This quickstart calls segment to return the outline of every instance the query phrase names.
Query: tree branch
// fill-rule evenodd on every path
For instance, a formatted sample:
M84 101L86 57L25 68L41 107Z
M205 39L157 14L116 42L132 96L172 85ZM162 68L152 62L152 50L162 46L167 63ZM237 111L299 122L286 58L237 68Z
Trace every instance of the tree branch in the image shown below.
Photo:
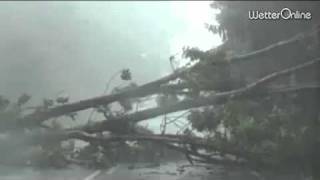
M293 67L272 73L242 88L230 91L215 94L204 97L200 97L192 99L183 100L175 104L162 107L158 107L152 108L134 113L125 115L124 116L98 122L90 125L86 125L78 129L92 133L96 132L105 131L123 130L129 123L135 123L162 115L183 110L216 104L220 104L225 102L230 99L245 97L254 97L253 91L257 88L271 81L294 72L303 69L320 62L320 57L315 59L307 62ZM262 92L255 95L256 96L266 95L271 92Z
M242 55L237 55L233 57L230 59L231 63L235 63L243 61L253 60L255 58L259 56L262 56L274 50L281 48L297 43L302 40L305 39L312 37L316 35L320 32L320 28L319 27L315 29L308 33L300 33L286 40L280 41L276 43L270 45L266 47L249 53Z
M107 104L127 98L141 97L149 95L154 94L160 91L165 91L167 87L160 87L164 84L176 79L184 73L196 66L193 67L181 69L169 75L157 80L146 84L128 91L102 96L80 101L59 106L51 108L47 110L40 112L35 112L24 117L20 119L13 123L11 123L13 127L4 127L7 128L17 128L18 125L22 123L23 126L32 126L40 124L41 122L50 118L59 116L73 112L84 110L89 108L98 107L96 106ZM308 34L300 34L293 37L288 40L278 42L267 47L244 55L240 55L230 58L231 63L238 62L246 60L250 60L263 55L271 51L299 41L304 38L309 37L320 31L317 28L315 31ZM186 84L178 86L178 88L186 88Z

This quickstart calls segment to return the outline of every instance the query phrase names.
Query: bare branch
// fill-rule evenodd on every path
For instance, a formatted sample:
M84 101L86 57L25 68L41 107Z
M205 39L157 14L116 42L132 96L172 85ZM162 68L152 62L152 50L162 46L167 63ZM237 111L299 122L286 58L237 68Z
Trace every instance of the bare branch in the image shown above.
M237 55L231 58L230 60L232 63L236 63L238 62L252 60L257 57L260 56L262 56L274 50L281 48L297 43L302 40L305 39L312 37L316 35L320 32L320 28L317 28L308 33L300 33L294 36L289 39L281 41L278 42L270 45L264 48L251 52L247 54L241 55Z

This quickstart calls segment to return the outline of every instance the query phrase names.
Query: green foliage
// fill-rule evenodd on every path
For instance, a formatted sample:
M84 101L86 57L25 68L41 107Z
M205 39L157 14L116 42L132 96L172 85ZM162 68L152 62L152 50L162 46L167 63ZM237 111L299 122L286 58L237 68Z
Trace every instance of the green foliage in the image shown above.
M226 46L223 45L207 51L200 50L197 48L191 48L187 47L183 49L183 54L184 58L188 58L191 62L194 61L198 62L194 66L189 72L184 74L181 79L191 84L194 88L193 90L198 90L195 88L201 89L209 89L217 91L227 91L233 89L238 88L244 84L244 80L242 76L236 76L232 75L231 69L230 58L232 55L232 51L228 50Z
M238 100L230 101L219 108L207 108L199 110L195 110L190 113L188 120L192 123L192 127L200 132L209 131L215 135L209 138L212 143L221 150L227 148L237 150L240 152L245 152L250 159L256 163L262 163L271 165L275 167L289 167L293 165L298 165L306 162L305 155L308 151L308 135L311 129L309 120L305 119L301 121L303 111L301 105L292 103L292 96L288 95L281 98L277 96L267 98L252 100Z
M192 127L192 128L196 129L196 130L201 132L204 131L211 131L216 130L218 126L220 123L220 119L217 119L214 110L211 108L204 108L202 109L196 110L192 110L188 116L187 118L190 123L191 121Z
M27 94L23 93L25 94L23 94L18 98L17 105L20 106L21 106L27 103L31 98L31 96Z
M48 108L54 105L54 101L51 99L43 99L43 107Z
M213 25L209 24L206 24L206 28L211 32L215 34L219 34L223 41L226 41L227 39L227 35L226 31L222 28L222 26Z
M193 47L192 48L188 47L184 47L186 48L183 48L183 56L184 58L188 58L192 61L198 60L202 60L207 59L206 54L206 53L197 48Z
M122 80L123 80L127 81L132 79L132 75L131 74L130 69L123 69L121 73L121 76L120 76Z
M308 41L303 45L297 44L274 52L250 62L230 64L228 60L230 51L240 54L251 52L282 40L287 39L299 33L308 31L313 26L318 24L320 15L319 11L320 3L316 2L309 3L295 2L240 2L216 1L211 4L212 8L219 9L221 13L217 16L218 25L206 24L206 28L213 33L221 36L225 43L220 47L205 52L195 48L184 48L184 57L198 62L194 71L190 73L190 77L182 80L197 82L197 87L218 91L224 91L243 87L247 81L256 80L268 74L300 63L313 57L319 56L318 52L309 51L306 47L312 43ZM228 101L226 104L210 108L204 108L191 111L188 119L195 130L209 133L208 138L213 145L222 151L233 150L243 155L255 164L263 163L276 167L287 167L309 165L315 155L311 154L318 130L315 126L315 115L318 108L312 106L312 100L315 96L310 94L274 95L263 98L253 98L249 100L241 99ZM294 10L307 9L313 13L312 21L285 21L248 21L248 10L281 10L284 6ZM287 85L286 79L273 84ZM296 77L303 83L307 80L304 76ZM312 82L319 82L318 73ZM234 77L233 73L245 77ZM222 66L215 66L217 64Z

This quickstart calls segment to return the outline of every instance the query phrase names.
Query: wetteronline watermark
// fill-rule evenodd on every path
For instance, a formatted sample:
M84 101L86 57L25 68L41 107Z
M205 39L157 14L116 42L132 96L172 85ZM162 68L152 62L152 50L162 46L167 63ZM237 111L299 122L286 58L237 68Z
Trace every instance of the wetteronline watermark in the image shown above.
M252 20L282 20L280 19L287 20L310 20L312 19L312 15L311 12L305 11L293 10L289 8L284 8L279 11L268 11L250 10L249 13L249 19Z

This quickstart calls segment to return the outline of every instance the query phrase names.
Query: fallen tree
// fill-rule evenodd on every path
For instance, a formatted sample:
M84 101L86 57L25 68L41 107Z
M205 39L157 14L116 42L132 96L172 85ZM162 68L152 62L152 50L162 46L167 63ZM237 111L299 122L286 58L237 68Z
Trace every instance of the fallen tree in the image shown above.
M286 119L293 119L298 113L299 117L306 114L295 109L301 109L305 110L310 107L299 103L308 97L305 92L317 95L319 91L319 81L315 80L314 84L302 84L296 83L292 85L275 83L279 78L288 81L287 77L300 71L308 72L311 67L319 66L320 58L304 59L298 64L268 74L242 86L221 92L211 86L214 82L201 84L202 70L207 68L218 77L219 73L212 70L228 71L230 64L234 65L241 62L256 61L261 57L271 54L276 50L290 49L294 45L310 39L319 33L319 28L309 33L303 33L286 40L276 43L256 51L241 55L227 56L223 49L217 48L217 51L200 52L199 58L192 56L196 62L193 66L176 70L171 74L152 82L120 92L72 103L55 106L39 106L33 113L26 115L19 114L23 105L28 101L26 96L22 96L12 109L8 108L9 101L1 98L1 130L8 136L19 134L18 139L29 145L39 145L44 147L52 143L52 147L60 147L60 142L72 139L82 140L89 143L93 147L99 147L107 151L114 148L108 145L118 141L117 147L128 141L153 142L174 150L184 153L191 163L195 161L210 163L217 163L225 165L247 165L254 168L257 164L264 167L280 167L291 163L295 165L307 161L299 151L290 154L283 153L288 150L282 144L290 145L290 147L303 147L303 140L313 137L318 138L316 132L317 128L309 119L296 126L289 124ZM137 131L137 124L142 121L184 110L192 110L186 119L190 121L192 130L185 128L182 134L158 134L144 133ZM104 106L105 120L83 125L76 128L58 129L48 126L44 127L43 121L90 108L96 108ZM112 103L133 98L141 98L152 95L163 95L169 99L174 96L177 101L138 111L124 111L120 114L108 116ZM209 135L202 137L195 136L192 132L197 130L200 132L207 131ZM40 127L45 133L36 133L29 136L25 129L31 132ZM251 111L250 108L261 111L260 115ZM292 100L294 107L287 109ZM10 140L6 140L1 144L10 144ZM76 158L69 161L67 162L77 162ZM221 130L218 126L222 126L226 130ZM94 151L100 151L99 148L94 148ZM112 134L103 135L107 131ZM219 77L222 83L225 79ZM297 142L292 139L297 138Z
M188 88L191 85L186 83L174 85L168 85L167 82L173 81L182 76L186 73L199 66L203 66L200 62L192 67L188 68L183 68L174 72L174 73L166 76L157 80L127 91L117 93L100 97L84 100L78 102L62 105L55 107L47 109L42 109L41 111L37 111L33 113L16 120L12 124L12 128L39 125L38 124L50 118L64 115L70 113L96 107L100 105L106 105L119 100L128 98L141 97L163 92ZM287 46L297 43L301 42L302 40L307 39L317 34L320 30L317 29L309 33L302 33L297 35L293 37L288 40L280 41L276 43L259 50L242 55L236 55L233 57L228 57L229 59L222 60L222 62L227 61L227 62L236 63L243 61L250 60L255 60L257 57L262 56L268 53L272 53L273 50L278 50ZM20 127L16 125L22 123ZM4 128L7 129L11 127L9 126Z
M205 97L196 97L198 98L184 100L170 106L160 107L153 108L116 118L97 122L97 123L78 128L84 131L93 133L106 130L111 131L116 127L127 127L129 122L133 123L137 123L140 121L156 117L161 115L179 111L187 109L194 108L211 105L221 104L231 99L240 98L244 96L249 96L253 97L252 94L255 94L254 91L257 87L258 88L264 84L281 77L310 66L316 64L320 62L320 58L316 59L294 67L283 70L279 72L275 72L243 88L238 89L227 92L218 93ZM257 95L261 96L264 94L259 93ZM266 91L265 94L271 93Z

